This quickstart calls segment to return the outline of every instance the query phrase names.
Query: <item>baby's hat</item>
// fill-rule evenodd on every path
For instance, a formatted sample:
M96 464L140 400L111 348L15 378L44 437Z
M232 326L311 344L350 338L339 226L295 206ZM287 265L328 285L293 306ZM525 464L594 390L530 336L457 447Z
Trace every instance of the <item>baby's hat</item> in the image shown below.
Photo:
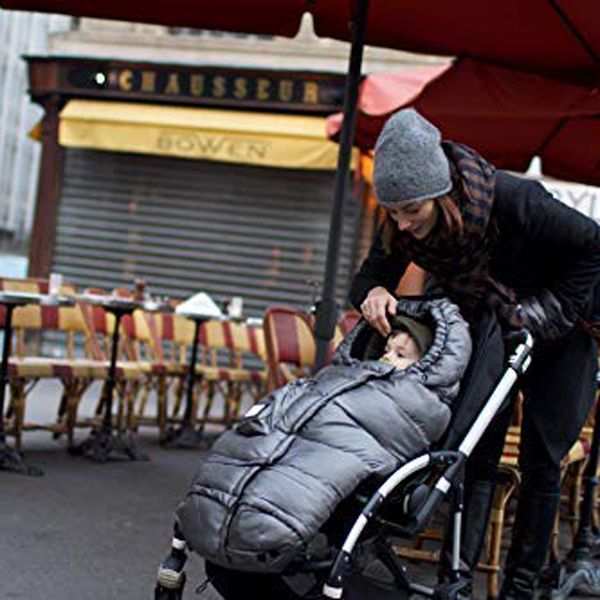
M431 328L422 322L405 315L397 315L390 318L390 322L392 327L393 332L400 330L406 330L414 340L422 354L425 354L431 345L433 338L433 334Z

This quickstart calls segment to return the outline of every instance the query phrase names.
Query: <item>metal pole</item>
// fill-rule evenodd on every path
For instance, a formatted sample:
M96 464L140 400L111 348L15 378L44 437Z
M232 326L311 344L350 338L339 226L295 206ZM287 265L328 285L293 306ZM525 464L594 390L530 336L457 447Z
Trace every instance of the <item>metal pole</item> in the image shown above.
M369 0L357 0L357 9L352 25L353 32L348 74L346 78L343 116L332 209L322 296L316 307L315 335L316 339L316 370L326 364L330 341L333 337L337 313L335 298L337 276L339 260L339 250L342 227L343 206L349 177L349 168L355 131L356 111L360 78Z
M102 433L110 438L112 434L112 414L114 390L116 386L116 366L118 353L119 339L119 331L121 319L123 314L120 310L116 309L111 311L115 317L114 330L112 338L111 354L108 373L107 377L105 413L103 418Z
M195 368L197 360L197 356L199 341L200 328L204 319L195 319L194 338L192 343L191 354L189 365L189 371L187 380L186 397L186 404L183 422L183 426L190 426L192 423L192 411L194 400L194 390L196 377Z

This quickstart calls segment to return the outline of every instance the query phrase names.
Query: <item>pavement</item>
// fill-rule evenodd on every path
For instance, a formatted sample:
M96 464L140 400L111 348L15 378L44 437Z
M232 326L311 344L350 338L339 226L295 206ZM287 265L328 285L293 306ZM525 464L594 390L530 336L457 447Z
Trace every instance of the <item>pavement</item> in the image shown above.
M0 472L0 600L148 600L152 598L157 567L169 549L174 509L185 494L205 452L186 450L165 450L158 445L156 429L141 430L138 441L140 449L151 457L148 462L111 462L100 464L66 454L64 439L53 440L47 432L25 433L26 461L44 468L45 476L36 478ZM44 381L33 392L27 406L29 420L51 421L56 411L60 390L58 382ZM197 556L192 555L187 564L188 581L184 599L217 600L220 596L210 587L200 596L194 590L204 579L202 564ZM85 396L81 409L82 414L91 414L100 389L94 385ZM416 566L421 582L432 583L436 567L422 564ZM486 598L483 575L477 574L477 598ZM78 435L83 440L87 432L81 429Z
M139 437L139 448L150 456L149 462L111 462L100 464L66 454L66 440L53 440L47 432L25 433L26 462L42 467L45 473L44 477L26 477L0 471L0 600L147 600L152 598L158 565L169 550L174 510L187 491L204 453L190 450L165 450L158 446L156 429L143 429ZM50 421L56 410L60 386L51 381L39 383L27 405L29 418ZM200 559L193 555L189 561L186 598L199 598L192 589L204 579ZM92 388L86 397L82 410L90 414L99 389ZM220 597L209 589L201 598L211 600ZM87 431L81 430L79 437L83 440Z

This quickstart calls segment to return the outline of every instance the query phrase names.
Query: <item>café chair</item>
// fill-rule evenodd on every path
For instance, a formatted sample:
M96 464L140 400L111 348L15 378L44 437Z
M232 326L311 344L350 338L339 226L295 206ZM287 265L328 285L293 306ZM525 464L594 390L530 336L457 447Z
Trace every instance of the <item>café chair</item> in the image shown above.
M186 385L186 380L189 369L188 357L194 334L194 323L188 319L170 312L161 312L151 313L137 310L134 314L135 330L131 332L133 339L139 342L141 338L150 340L154 351L147 354L146 381L137 403L134 429L142 425L154 425L158 427L160 440L166 439L168 427L180 422L180 413ZM149 394L152 390L156 393L157 403L156 414L150 417L145 414ZM169 412L169 400L171 394L173 398L172 408Z
M228 427L239 418L242 398L246 391L255 402L266 393L267 376L264 366L265 350L264 335L261 327L252 326L243 322L211 320L203 323L200 329L200 338L201 358L196 370L203 380L204 402L200 425L201 429L207 423L223 424ZM215 417L211 414L216 394L220 394L223 404L223 413ZM253 367L247 366L252 361Z
M313 330L312 320L308 314L289 307L274 306L268 308L265 313L263 323L267 359L268 375L268 389L273 390L299 377L309 375L315 366L316 345Z
M8 410L8 431L14 435L16 448L21 448L23 430L42 429L52 431L56 436L66 432L70 445L73 440L76 408L85 392L93 381L91 366L96 365L101 354L79 304L72 306L43 306L32 304L16 308L13 315L14 337L8 342L14 344L9 363L9 382L10 394ZM31 423L25 421L25 408L28 397L40 379L59 379L63 388L57 420L53 423ZM0 286L2 290L44 294L48 292L48 281L40 279L1 279ZM43 334L58 333L61 339L58 348L65 358L57 358L40 355L39 350ZM59 293L63 296L75 295L76 289L67 283L60 288ZM76 346L79 340L84 350L84 356L77 356ZM0 321L4 320L4 309L0 309ZM34 344L25 337L35 337Z

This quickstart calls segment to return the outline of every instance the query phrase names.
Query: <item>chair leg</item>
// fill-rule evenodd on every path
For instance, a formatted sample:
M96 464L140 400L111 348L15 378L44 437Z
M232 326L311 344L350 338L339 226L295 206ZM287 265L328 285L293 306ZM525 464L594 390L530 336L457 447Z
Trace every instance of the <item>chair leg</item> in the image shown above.
M211 382L207 381L205 386L206 388L206 399L203 411L201 420L199 424L199 430L202 431L207 421L213 403L215 392L216 386L216 382Z
M183 399L186 377L178 377L176 381L174 392L174 399L172 415L172 418L175 422L179 417L180 413L183 403Z
M225 409L224 412L224 426L229 429L232 426L237 414L236 405L236 383L232 381L228 381L226 384L224 404Z
M133 431L137 432L138 428L144 417L150 392L158 386L158 384L152 375L147 375L141 388L141 392L138 392L139 396L139 401L137 404L137 408L134 412L134 422L132 425Z
M241 411L242 403L244 388L243 382L238 382L235 386L235 392L233 400L233 418L234 422L239 420L241 417Z
M163 439L166 435L167 427L168 405L168 383L167 378L163 375L159 375L156 381L157 401L157 424L159 432L159 439Z
M73 443L73 424L72 409L73 399L77 392L77 380L70 378L61 380L63 390L56 420L57 430L54 435L57 440L66 430L68 441L68 446L71 447Z
M135 407L135 402L140 390L141 384L139 380L133 381L123 381L123 402L125 413L124 427L119 429L121 432L134 433L137 429L137 423Z
M583 486L583 474L587 460L582 460L573 465L572 481L569 487L569 513L571 524L571 529L572 537L574 538L579 528L579 508Z
M67 419L68 405L68 393L66 389L66 383L67 382L63 381L63 386L65 386L59 405L55 422L56 426L56 431L54 431L53 436L54 439L58 439L62 435L61 426L65 425Z
M518 474L515 472L502 472L505 477L497 484L494 496L489 528L489 535L487 543L487 564L490 569L487 579L488 598L497 598L499 593L500 556L501 552L502 536L504 528L506 507L518 484Z
M25 382L21 380L19 385L12 386L12 396L11 403L14 413L14 428L15 448L21 452L22 447L22 434L24 426L25 416L25 405L26 399Z
M74 445L74 431L77 424L78 410L83 395L92 383L92 380L88 378L79 378L74 381L73 390L68 396L66 407L66 413L65 417L68 441L68 446L71 447Z

